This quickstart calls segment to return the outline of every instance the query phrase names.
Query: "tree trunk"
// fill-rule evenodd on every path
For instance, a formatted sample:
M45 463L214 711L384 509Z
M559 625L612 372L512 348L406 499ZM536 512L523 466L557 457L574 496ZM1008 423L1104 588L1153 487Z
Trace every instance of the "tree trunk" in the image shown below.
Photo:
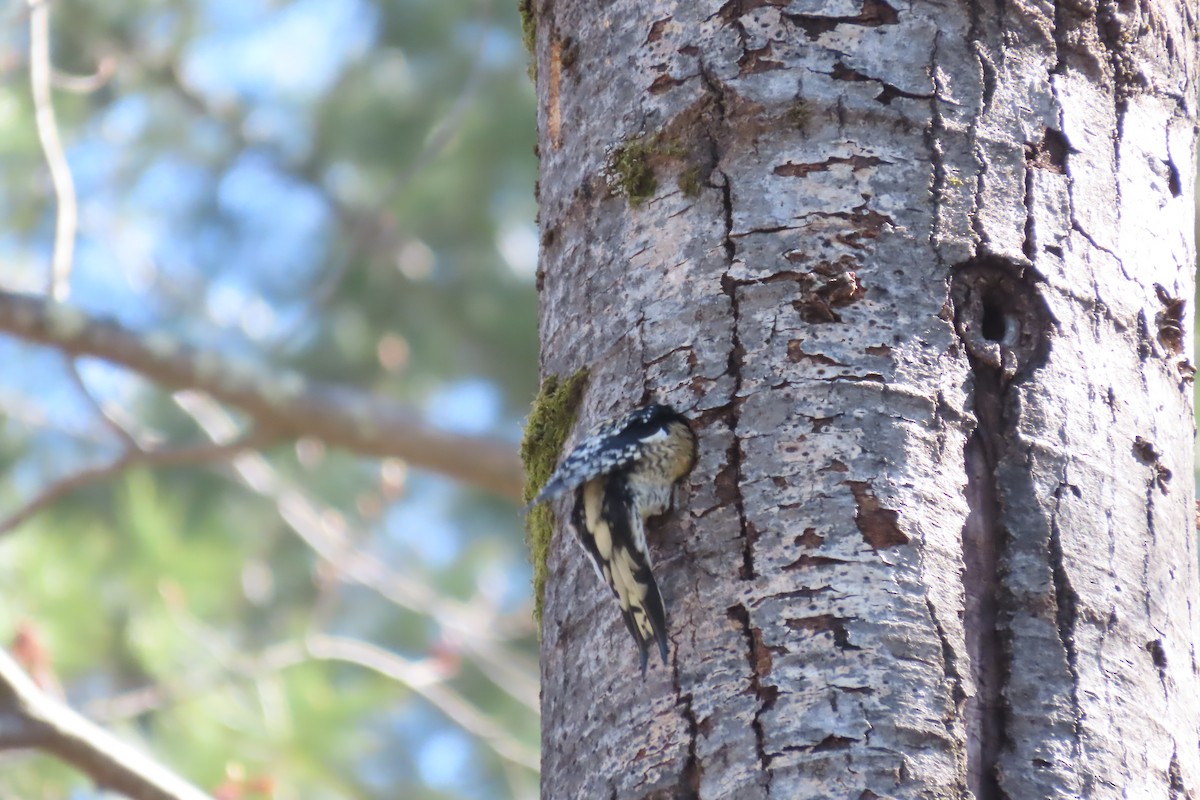
M701 460L650 541L671 627L671 665L641 676L615 604L570 538L568 500L557 502L542 629L544 798L966 798L1200 798L1200 588L1193 526L1192 419L1193 176L1197 87L1196 18L1184 3L825 0L698 2L542 0L533 8L540 112L543 372L591 371L576 431L655 396L696 419Z

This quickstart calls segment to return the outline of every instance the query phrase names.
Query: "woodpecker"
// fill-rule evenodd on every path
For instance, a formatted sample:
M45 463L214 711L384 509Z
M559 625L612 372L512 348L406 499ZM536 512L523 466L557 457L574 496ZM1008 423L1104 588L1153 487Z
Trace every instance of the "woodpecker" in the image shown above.
M663 664L667 664L667 634L665 608L654 576L645 535L645 521L668 510L674 485L694 468L697 455L697 439L687 419L668 405L650 404L596 426L563 460L529 507L574 490L575 498L571 519L579 540L602 580L609 586L618 601L625 624L639 648L641 672L646 673L650 641L656 642Z

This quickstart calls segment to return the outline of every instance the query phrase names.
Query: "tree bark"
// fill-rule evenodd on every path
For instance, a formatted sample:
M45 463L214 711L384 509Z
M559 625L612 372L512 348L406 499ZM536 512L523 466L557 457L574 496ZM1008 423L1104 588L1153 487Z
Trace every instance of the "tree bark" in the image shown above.
M699 464L650 541L671 627L671 664L641 677L615 605L569 539L567 501L557 502L542 625L544 798L942 798L1200 798L1200 625L1192 477L1193 175L1197 88L1196 11L1182 3L886 2L882 0L734 0L729 3L548 0L533 3L540 112L543 372L562 375L591 370L578 430L654 396L693 416L702 441Z

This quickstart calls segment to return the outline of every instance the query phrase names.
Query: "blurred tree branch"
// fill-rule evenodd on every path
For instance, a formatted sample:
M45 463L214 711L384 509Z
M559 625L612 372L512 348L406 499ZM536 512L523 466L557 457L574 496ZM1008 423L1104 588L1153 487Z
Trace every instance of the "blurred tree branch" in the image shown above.
M51 80L52 70L49 53L49 3L45 0L29 0L30 14L30 80L35 109L36 128L50 173L57 201L56 224L51 274L48 284L49 294L57 300L65 300L69 294L69 280L74 258L74 246L78 217L74 183L58 131L51 94Z
M468 733L482 740L506 761L533 770L538 768L538 754L515 738L494 719L446 683L446 674L436 658L412 660L373 644L356 638L312 632L302 638L278 643L253 656L223 651L219 670L203 669L169 684L157 684L93 703L91 709L96 717L107 720L127 720L162 707L173 699L193 701L207 693L219 690L232 678L252 680L312 661L341 662L367 669L419 695Z
M19 293L0 291L0 330L27 341L51 346L70 356L91 356L125 367L169 391L198 390L249 415L259 426L290 436L311 436L362 455L402 458L415 467L430 470L513 500L520 498L523 476L515 445L496 438L460 435L437 430L420 421L416 414L392 402L360 390L310 381L294 372L274 372L258 364L226 358L214 352L196 349L164 333L139 334L113 321L91 317L78 308Z
M347 522L285 479L257 452L242 452L232 460L233 469L241 483L252 491L275 502L280 517L315 554L332 568L335 578L369 588L396 605L432 619L475 661L494 684L537 714L540 707L535 663L526 663L503 642L512 635L511 627L483 602L462 602L438 592L416 574L396 572L381 560L353 546ZM236 426L220 406L197 396L180 394L175 400L216 443L226 441L236 434ZM531 618L523 612L519 618L526 623ZM514 633L524 636L532 631L522 630Z
M0 535L10 532L47 506L78 489L104 480L137 466L158 467L193 465L225 460L245 450L260 447L270 441L273 437L256 432L228 444L205 443L200 445L165 448L149 451L131 448L109 463L80 470L50 484L19 508L0 521Z
M443 682L438 672L427 663L410 661L370 643L346 637L317 634L308 637L305 642L307 655L317 660L333 660L354 664L373 671L409 688L435 706L465 730L473 734L490 746L499 756L515 764L535 770L539 767L539 755L517 741L491 718L484 714Z
M6 652L0 651L0 749L35 748L55 755L88 775L98 787L121 793L137 800L211 800L208 796L148 757L113 736L41 690Z

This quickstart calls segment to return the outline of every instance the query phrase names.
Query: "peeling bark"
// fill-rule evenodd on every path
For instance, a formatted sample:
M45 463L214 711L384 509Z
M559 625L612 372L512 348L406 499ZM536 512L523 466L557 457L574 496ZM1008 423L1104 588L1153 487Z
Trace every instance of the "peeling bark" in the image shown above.
M566 507L557 504L543 619L543 796L555 798L903 798L1200 797L1200 624L1191 481L1192 277L1197 54L1195 12L1179 3L896 3L889 0L733 0L724 3L545 2L535 3L541 112L542 340L545 373L591 372L578 428L654 397L688 412L702 437L699 464L649 538L671 628L671 666L641 677L617 611L563 531Z

